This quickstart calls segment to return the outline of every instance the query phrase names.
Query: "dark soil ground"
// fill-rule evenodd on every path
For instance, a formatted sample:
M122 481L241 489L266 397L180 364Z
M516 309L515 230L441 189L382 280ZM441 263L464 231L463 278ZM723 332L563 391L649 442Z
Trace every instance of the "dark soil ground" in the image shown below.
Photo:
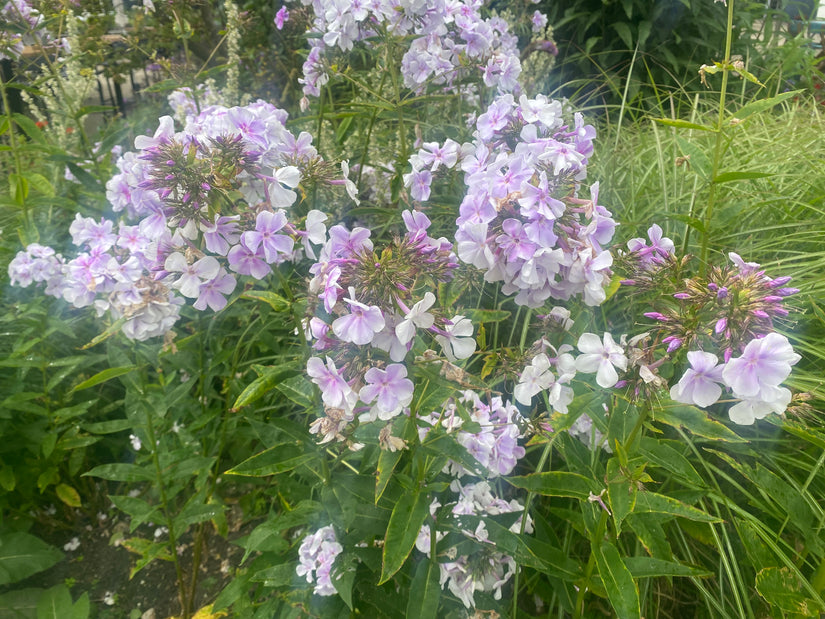
M0 587L0 593L20 592L16 608L0 611L0 619L25 619L36 617L35 607L40 591L62 583L69 587L74 601L87 592L91 602L90 619L166 619L181 614L174 564L168 561L155 560L130 578L130 572L140 556L129 551L119 540L134 537L153 539L157 526L141 526L130 534L127 518L113 508L106 514L100 514L95 518L78 514L73 529L50 527L46 517L29 531L64 552L65 558L49 569L11 586ZM206 523L204 542L197 581L194 611L213 601L231 578L243 555L243 549L216 534L210 523ZM186 572L185 579L190 580L193 554L193 536L191 532L178 543L180 562ZM240 538L241 533L231 525L231 516L229 540ZM77 538L77 547L65 546ZM168 539L163 535L160 540Z

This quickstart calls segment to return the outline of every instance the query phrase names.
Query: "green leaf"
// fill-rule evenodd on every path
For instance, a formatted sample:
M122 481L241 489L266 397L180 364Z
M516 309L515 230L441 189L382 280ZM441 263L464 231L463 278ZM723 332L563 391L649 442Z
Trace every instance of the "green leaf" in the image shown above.
M306 409L312 408L314 403L312 398L313 394L313 384L300 374L286 379L275 385L276 389L293 402Z
M131 421L126 419L117 419L119 420L114 420L102 422L86 423L82 425L83 429L92 434L109 434L123 431L131 428L132 426Z
M511 316L511 312L503 310L493 310L469 309L464 311L464 315L471 320L474 324L487 323L494 323L501 322L507 319Z
M352 597L352 590L356 574L357 564L357 557L354 553L345 553L337 555L334 562L331 580L336 591L341 598L350 610L353 610Z
M707 513L671 497L651 492L637 492L636 502L634 510L635 513L661 513L681 517L700 522L722 522L722 520Z
M664 125L684 129L705 131L712 132L716 132L715 128L708 126L690 122L679 119L656 118L652 121Z
M63 558L63 553L34 536L23 532L15 532L0 535L0 585L5 585L17 582L51 567Z
M800 578L787 567L767 567L757 572L755 585L758 592L770 605L787 612L797 613L807 617L817 616L825 610L814 600L802 594L803 585Z
M621 22L617 22L610 25L616 30L616 31L626 46L627 50L633 49L633 39L632 34L630 28L627 23Z
M747 172L744 171L740 172L728 172L717 175L713 180L714 183L722 183L740 180L766 178L774 175L770 173L758 172Z
M300 580L295 570L295 565L291 563L276 565L257 572L252 576L251 581L263 582L265 587L276 587L291 586Z
M615 457L609 460L607 466L607 486L608 496L616 530L617 538L621 532L622 521L633 511L635 506L637 493L637 487L635 483L627 479L622 473L620 469L620 461Z
M229 475L238 475L256 477L275 475L292 470L304 464L317 459L316 453L306 453L304 449L292 443L284 443L270 448L249 458L225 473Z
M88 343L80 347L80 350L85 350L94 346L104 341L118 332L127 321L127 317L123 316L115 321L115 322L105 329L105 331L95 337Z
M9 466L5 465L0 469L0 485L8 492L13 491L16 486L16 479L13 468Z
M36 619L36 610L39 597L44 593L44 589L34 588L27 588L13 591L0 595L0 619Z
M117 377L127 374L138 367L134 365L108 368L99 372L88 379L75 386L71 391L72 392L80 391Z
M375 490L375 504L377 505L386 488L388 483L392 477L393 471L400 460L403 454L402 450L391 451L389 450L381 450L378 460Z
M68 588L65 584L60 584L45 591L40 597L37 603L37 619L74 619L75 615L70 592ZM88 600L87 602L87 611L88 609Z
M22 205L28 197L29 191L29 184L24 176L14 173L10 173L8 178L9 180L9 193L17 204Z
M625 557L624 562L634 579L642 578L668 576L685 577L707 577L712 575L712 572L699 567L648 557Z
M797 90L788 92L782 93L774 97L764 99L760 99L747 104L733 114L733 118L742 120L754 114L767 110L788 99L796 96L804 92L804 90Z
M292 364L282 364L280 365L263 367L261 375L246 387L236 400L232 408L235 411L256 401L270 391L282 380L296 374L296 371Z
M587 478L577 473L563 472L546 472L523 476L509 477L505 478L507 482L516 487L545 496L569 497L584 500L588 499L595 485Z
M698 487L704 487L704 481L690 462L678 449L670 444L680 445L674 441L668 441L647 437L642 437L640 445L640 454L654 464L672 473L683 481Z
M656 410L654 414L655 420L674 427L682 427L694 434L708 439L736 443L743 443L747 441L722 424L709 418L706 412L694 406L676 406Z
M32 141L41 144L45 144L45 139L42 131L39 129L34 121L28 117L18 113L13 114L14 121Z
M58 497L62 502L71 507L81 507L82 504L80 496L76 489L64 483L61 483L56 486L55 490Z
M609 599L618 618L623 619L640 618L640 604L638 590L631 574L622 559L616 547L611 542L603 541L598 545L593 544L593 550L600 575Z
M251 290L243 293L240 297L247 299L262 301L269 304L275 312L288 312L291 304L287 299L275 293L268 291L263 291Z
M51 183L42 175L38 173L29 173L25 176L31 187L41 194L48 197L55 197L55 190Z
M408 617L417 617L421 619L436 619L441 593L441 588L439 584L440 569L436 561L424 560L418 564L409 592L409 598L406 615Z
M390 517L385 537L382 559L382 570L378 585L385 583L400 569L412 549L421 527L429 513L429 493L420 491L413 492L404 492L395 506Z
M150 471L134 464L122 463L114 463L108 464L100 465L83 474L83 476L92 476L113 481L130 482L152 481L156 478Z
M152 519L159 511L159 507L151 505L141 498L124 495L110 495L109 497L113 504L119 509L130 516L130 532L133 532L139 525Z

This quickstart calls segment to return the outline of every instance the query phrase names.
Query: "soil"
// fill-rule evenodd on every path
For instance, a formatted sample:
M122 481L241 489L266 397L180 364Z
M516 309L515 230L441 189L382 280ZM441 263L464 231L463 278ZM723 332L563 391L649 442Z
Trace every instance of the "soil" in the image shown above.
M73 600L77 600L84 592L88 593L91 604L90 619L162 619L181 616L174 564L168 561L154 560L130 578L130 572L140 556L128 550L119 540L136 537L153 539L158 526L141 526L129 534L128 518L113 508L106 514L100 514L95 518L78 513L73 529L67 529L64 522L60 529L39 523L29 531L64 552L65 558L49 569L11 586L0 587L0 594L29 588L46 589L62 583L70 588ZM230 541L241 536L240 528L231 526L231 517L229 540L217 535L210 524L206 523L204 541L197 581L194 611L213 601L230 580L243 555L244 550ZM178 544L180 563L185 572L185 581L190 582L193 553L193 532L198 528L194 527ZM158 540L169 539L163 532ZM0 619L5 619L5 614L0 610Z

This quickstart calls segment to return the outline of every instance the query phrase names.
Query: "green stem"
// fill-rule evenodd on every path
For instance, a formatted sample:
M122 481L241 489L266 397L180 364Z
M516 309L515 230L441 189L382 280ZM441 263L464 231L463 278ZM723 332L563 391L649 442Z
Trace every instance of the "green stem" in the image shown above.
M578 590L574 612L574 619L580 619L583 615L584 598L588 589L587 585L595 567L595 545L599 543L604 536L608 519L608 515L606 511L602 511L599 522L597 526L595 534L591 539L591 552L581 586Z
M558 435L556 433L545 446L536 469L536 473L541 473L545 465L551 454L554 441ZM531 491L527 494L521 520L519 535L524 534L527 521L532 500L535 494ZM512 612L511 617L517 617L519 582L520 573L519 566L516 566L514 577L514 586Z
M719 109L716 129L715 142L711 174L711 182L708 199L703 218L702 242L700 255L701 261L701 273L703 277L707 271L707 264L710 229L717 193L717 185L715 181L719 168L724 148L725 137L723 131L725 116L725 108L727 87L730 69L730 62L732 38L732 27L734 0L728 0L728 7L725 54L720 95Z
M168 531L170 552L175 569L181 611L183 619L189 619L191 611L184 581L182 568L177 555L177 538L173 519L170 508L158 453L157 444L151 412L148 408L144 406L146 421L146 427L150 443L149 447L151 451L153 463L155 470L156 483L160 494L162 511L166 520Z
M2 75L0 73L0 96L2 99L3 106L8 126L7 130L9 135L10 143L16 174L19 180L22 170L22 164L18 147L15 128L7 93L7 87ZM28 238L29 218L29 212L25 197L21 203L22 208L24 228Z

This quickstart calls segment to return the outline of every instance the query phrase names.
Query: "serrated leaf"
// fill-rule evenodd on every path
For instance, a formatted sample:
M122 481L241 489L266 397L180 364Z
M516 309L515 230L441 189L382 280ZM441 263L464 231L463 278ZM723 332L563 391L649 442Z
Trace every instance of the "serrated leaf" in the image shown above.
M441 588L439 584L440 569L437 562L429 560L423 560L419 564L410 587L406 617L417 617L421 619L436 618L441 594Z
M61 483L56 486L55 490L58 497L62 502L71 507L81 507L82 504L80 496L76 489L64 483Z
M378 585L385 583L401 568L411 551L422 525L429 514L429 493L420 491L403 493L394 508L390 517L385 537L382 559L382 570Z
M654 414L655 420L676 427L683 427L695 435L714 440L736 443L748 442L724 425L709 418L706 412L696 407L690 406L675 406L656 410Z
M20 581L32 575L45 570L51 567L63 558L63 553L33 535L22 532L15 532L0 535L0 585L5 585Z
M638 492L634 509L634 513L658 513L676 516L699 522L722 522L722 520L711 515L701 510L668 496L650 492Z
M598 545L593 544L593 550L601 579L616 616L625 619L640 618L640 601L637 587L630 572L624 563L616 547L609 542L603 541Z
M307 453L300 447L292 443L284 443L270 448L249 458L225 473L229 475L236 475L258 477L280 474L294 469L304 464L317 459L317 455L313 453Z
M508 477L504 479L512 485L541 495L548 496L569 497L584 500L588 499L594 487L593 482L579 473L560 472L551 472L539 473L523 476Z
M127 374L138 367L134 365L120 367L108 368L97 373L88 379L75 386L70 393L83 390L94 386L114 378Z

